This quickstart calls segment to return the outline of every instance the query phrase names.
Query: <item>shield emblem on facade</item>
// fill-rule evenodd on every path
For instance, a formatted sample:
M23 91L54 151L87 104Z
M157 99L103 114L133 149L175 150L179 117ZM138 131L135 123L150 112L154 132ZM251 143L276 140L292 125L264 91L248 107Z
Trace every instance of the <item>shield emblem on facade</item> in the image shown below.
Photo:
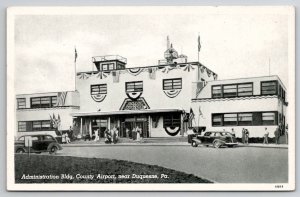
M136 81L132 82L126 82L126 95L132 100L136 100L141 97L141 96L143 92L143 82L141 81Z
M92 99L97 102L101 102L106 98L107 92L107 84L98 84L94 85L91 85L91 93L90 91Z

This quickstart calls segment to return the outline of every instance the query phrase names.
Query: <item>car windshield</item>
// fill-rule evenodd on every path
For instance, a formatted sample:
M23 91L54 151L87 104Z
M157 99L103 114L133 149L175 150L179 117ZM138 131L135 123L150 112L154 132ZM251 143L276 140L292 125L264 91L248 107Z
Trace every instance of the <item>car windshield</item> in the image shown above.
M44 141L53 141L54 140L52 136L47 135L45 136L44 137Z

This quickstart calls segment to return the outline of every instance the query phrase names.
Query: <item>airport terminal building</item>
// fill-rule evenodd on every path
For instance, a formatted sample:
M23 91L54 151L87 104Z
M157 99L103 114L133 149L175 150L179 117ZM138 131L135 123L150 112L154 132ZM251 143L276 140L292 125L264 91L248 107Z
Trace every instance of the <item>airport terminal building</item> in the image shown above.
M78 72L76 76L76 91L16 95L16 136L32 133L46 133L56 136L55 125L61 130L67 130L71 127L79 138L88 134L92 135L98 128L100 137L104 137L104 130L118 127L120 137L128 138L128 131L138 127L142 129L142 138L184 136L189 126L200 127L209 130L224 130L229 131L234 127L237 137L241 136L242 128L247 128L251 133L251 137L262 137L266 126L270 131L270 138L278 124L286 125L286 110L287 106L285 86L277 76L270 76L224 80L218 80L217 74L199 62L188 62L187 56L178 54L171 44L164 54L165 60L159 60L157 65L131 68L126 67L127 59L120 56L101 56L93 57L93 62L97 71Z

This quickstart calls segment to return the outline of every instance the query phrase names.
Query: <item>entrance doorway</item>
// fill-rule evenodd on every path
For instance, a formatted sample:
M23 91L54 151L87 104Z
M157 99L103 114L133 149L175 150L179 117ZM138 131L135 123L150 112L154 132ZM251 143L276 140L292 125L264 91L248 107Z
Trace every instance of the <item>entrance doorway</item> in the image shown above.
M134 116L130 117L127 117L122 120L121 127L120 137L123 137L132 138L132 130L138 127L141 129L142 133L141 132L141 137L146 138L150 137L149 136L149 123L147 118L145 117L147 116Z

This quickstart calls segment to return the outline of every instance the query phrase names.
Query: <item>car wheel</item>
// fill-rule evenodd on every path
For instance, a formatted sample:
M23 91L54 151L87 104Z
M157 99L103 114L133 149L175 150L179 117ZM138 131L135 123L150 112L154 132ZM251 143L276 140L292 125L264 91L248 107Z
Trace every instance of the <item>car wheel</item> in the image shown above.
M197 147L198 145L195 141L191 141L193 142L191 143L192 147Z
M19 154L25 153L24 149L19 149L15 152L17 153L21 153Z
M50 153L51 154L55 154L57 152L58 148L55 146L53 146L50 150L49 154Z
M221 146L221 142L219 141L214 141L213 145L215 149L216 148L219 148Z

